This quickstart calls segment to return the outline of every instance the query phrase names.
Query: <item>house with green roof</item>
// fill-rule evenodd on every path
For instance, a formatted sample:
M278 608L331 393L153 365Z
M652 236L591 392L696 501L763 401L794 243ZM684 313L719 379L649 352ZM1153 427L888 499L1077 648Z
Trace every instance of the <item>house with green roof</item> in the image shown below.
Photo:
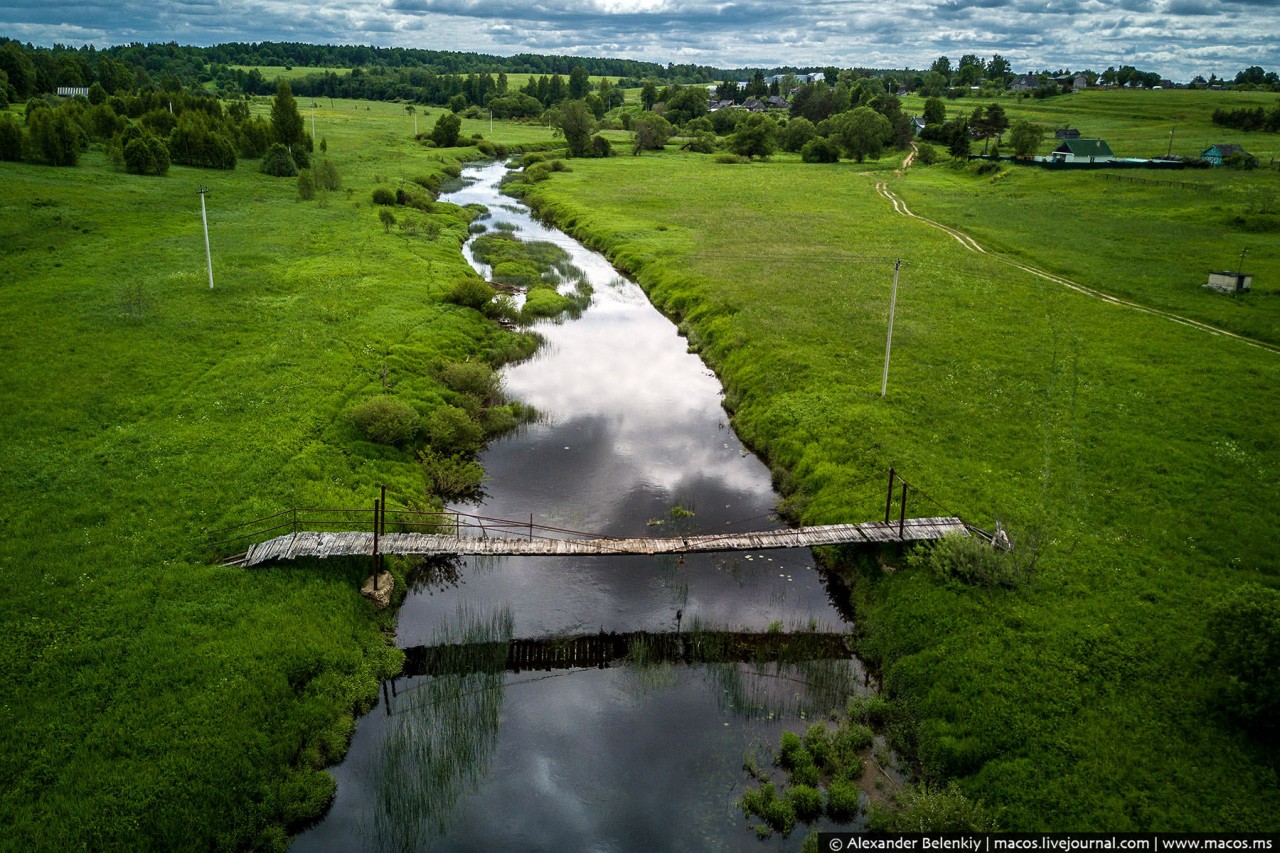
M1240 155L1247 160L1256 160L1241 145L1233 144L1216 144L1203 151L1200 157L1215 166L1222 166L1225 160L1235 155Z
M1114 159L1114 153L1107 143L1100 139L1062 139L1060 143L1051 153L1049 158L1055 163L1083 163L1106 162Z

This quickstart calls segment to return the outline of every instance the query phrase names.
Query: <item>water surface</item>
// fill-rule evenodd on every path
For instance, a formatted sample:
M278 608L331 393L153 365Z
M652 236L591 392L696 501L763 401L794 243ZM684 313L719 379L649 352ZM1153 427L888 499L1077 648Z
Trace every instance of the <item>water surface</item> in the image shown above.
M799 729L863 678L855 660L790 665L674 662L533 672L487 671L398 679L379 708L361 721L346 762L334 769L338 797L326 820L297 838L296 850L740 850L761 847L735 804L747 784L743 755L753 752L765 763L784 727ZM635 536L777 528L769 473L728 428L719 383L635 284L620 278L604 258L534 220L522 206L496 190L505 168L499 164L467 170L471 184L444 199L459 204L481 203L523 239L551 241L565 249L594 284L594 302L578 320L538 325L547 342L533 359L502 371L508 395L536 407L543 419L489 446L481 458L490 478L483 501L457 507L465 511L606 535ZM682 559L641 557L509 558L461 562L439 569L410 594L399 614L398 642L401 647L612 632L683 632L704 627L737 631L849 630L808 551L789 550L729 555L690 555ZM805 831L800 827L781 847L797 849Z

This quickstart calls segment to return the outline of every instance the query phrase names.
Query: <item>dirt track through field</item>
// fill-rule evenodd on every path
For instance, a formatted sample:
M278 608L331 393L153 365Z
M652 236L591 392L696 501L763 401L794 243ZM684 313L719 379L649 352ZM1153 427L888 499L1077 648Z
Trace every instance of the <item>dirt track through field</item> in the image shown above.
M1167 311L1133 302L1090 288L1079 283L998 254L990 253L972 238L957 229L913 213L902 200L888 188L887 181L876 182L876 191L893 205L895 212L925 223L948 234L969 251L986 255L1028 273L1083 294L1112 304L1169 320L1208 333L1237 340L1251 346L1271 352L1280 353L1280 347ZM903 165L905 169L913 159L909 156Z

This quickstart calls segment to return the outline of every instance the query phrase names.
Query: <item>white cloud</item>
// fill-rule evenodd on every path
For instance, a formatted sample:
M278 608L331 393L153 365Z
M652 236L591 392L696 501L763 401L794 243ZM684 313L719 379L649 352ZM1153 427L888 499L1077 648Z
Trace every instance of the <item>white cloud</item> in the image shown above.
M759 65L925 67L938 55L1002 53L1019 70L1047 68L1102 69L1109 65L1136 64L1178 79L1214 72L1228 77L1248 64L1280 69L1280 9L1274 0L911 0L890 6L874 0L561 0L331 0L321 6L301 7L291 0L129 0L60 5L18 0L0 8L0 34L42 44L115 44L133 41L174 41L197 44L237 41L289 40L504 53L547 52L736 67Z

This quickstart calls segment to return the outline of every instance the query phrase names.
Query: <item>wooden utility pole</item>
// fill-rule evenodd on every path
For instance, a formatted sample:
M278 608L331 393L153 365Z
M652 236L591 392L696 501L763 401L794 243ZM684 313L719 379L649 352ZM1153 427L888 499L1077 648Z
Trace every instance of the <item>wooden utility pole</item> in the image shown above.
M881 393L882 398L886 395L893 327L899 276L899 271L904 262L900 258L895 260L893 284L892 291L888 325L888 332Z
M199 186L197 191L201 198L201 210L205 241L209 283L209 288L213 290L214 284L210 246L205 203L205 196L209 189L203 184Z

